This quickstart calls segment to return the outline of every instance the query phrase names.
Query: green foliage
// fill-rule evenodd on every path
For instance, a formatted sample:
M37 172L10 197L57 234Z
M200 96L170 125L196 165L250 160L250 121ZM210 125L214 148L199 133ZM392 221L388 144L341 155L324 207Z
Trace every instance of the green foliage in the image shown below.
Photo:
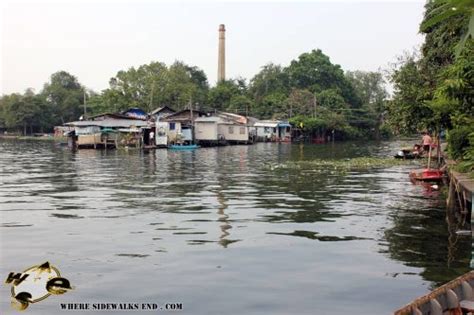
M158 62L152 62L146 65L142 65L137 68L132 67L126 71L120 70L116 76L110 79L110 88L103 91L99 99L95 100L94 112L113 111L117 111L124 110L131 107L138 107L150 112L157 107L167 105L179 110L186 108L191 104L205 105L207 101L207 95L209 88L206 76L203 71L196 67L189 66L181 62L177 61L168 68L164 63Z
M264 96L259 105L260 105L253 110L252 113L259 117L267 119L272 118L276 119L288 117L287 110L285 102L288 96L283 93L279 92L275 92L268 95Z
M46 99L49 104L53 114L52 121L55 124L61 124L69 121L76 120L80 117L82 111L81 107L84 101L84 88L81 86L76 77L64 71L55 72L51 77L50 82L46 83L41 93Z
M360 102L351 84L346 79L343 71L339 65L335 65L331 63L329 57L323 54L321 50L313 50L309 53L305 53L299 56L297 60L293 60L288 67L284 70L288 75L290 87L309 90L313 93L319 93L325 90L332 89L336 89L352 107L356 107L360 106Z
M250 82L248 93L250 97L254 99L257 104L267 95L275 93L279 93L288 94L289 88L288 76L281 66L270 63L262 67L261 71L252 78Z
M453 20L453 18L460 18L465 20L461 23L457 25L463 25L466 28L463 32L464 34L457 45L456 50L456 55L459 55L463 50L467 41L474 38L474 0L436 0L428 2L425 18L420 26L420 30L425 33L427 33L434 28L440 28L439 25Z
M243 92L242 86L235 80L225 80L217 83L217 85L211 89L210 89L208 98L209 104L212 108L219 110L228 110L231 106L231 100L237 96L242 96ZM234 100L234 106L236 101Z
M451 130L448 133L448 138L449 144L448 149L450 154L452 158L457 159L462 158L467 151L471 152L473 148L469 148L470 145L474 145L474 142L469 140L472 140L472 134L474 131L474 125L469 126L461 126Z
M334 129L339 138L349 138L361 136L372 138L378 138L382 115L385 108L386 93L381 73L359 71L345 75L340 66L331 63L329 57L325 55L319 50L314 50L310 52L302 54L286 68L271 64L267 65L250 81L249 96L253 99L254 103L252 114L262 118L290 118L295 124L302 123L306 126L303 132L324 137Z
M318 105L331 110L344 110L349 108L344 99L339 93L336 89L329 89L322 91L319 93L317 93Z
M84 112L86 106L88 116L106 112L118 112L133 107L138 107L150 112L157 107L167 105L179 110L193 106L205 110L221 110L253 116L262 119L285 119L292 118L293 123L303 123L305 133L322 137L333 136L337 139L360 137L375 137L381 121L386 95L380 73L354 72L346 76L340 66L331 63L329 58L318 49L298 56L288 67L267 63L250 81L249 85L241 78L225 80L210 89L205 73L201 70L178 61L170 66L160 62L155 62L119 71L109 82L109 88L99 93L85 89L72 74L62 71L55 73L40 94L3 96L0 100L0 127L26 130L26 125L31 131L60 124L78 119Z
M314 117L316 108L316 96L308 90L293 89L290 94L286 100L286 106L287 108L286 110L291 118L294 115L305 115Z
M474 170L474 132L472 132L468 135L469 145L464 149L463 162L462 160L458 165L457 170L461 172L473 172Z
M387 124L382 124L380 128L380 137L383 139L389 139L393 137L393 131L391 127Z
M53 112L48 107L46 100L43 95L35 95L31 90L27 90L23 95L19 94L14 94L3 96L0 100L0 121L4 128L11 130L20 132L24 134L49 130L52 123Z
M474 142L470 137L474 130L474 46L472 37L474 28L474 0L435 0L427 3L425 17L419 29L426 35L420 59L411 58L405 59L401 66L395 69L392 74L392 81L395 87L395 95L389 107L390 121L400 128L409 125L413 126L410 131L418 131L424 129L430 129L436 131L443 129L448 130L448 146L451 157L459 160L465 169L469 169L474 163Z
M414 133L420 130L426 129L433 116L433 112L425 103L426 97L424 87L424 81L421 75L418 62L412 54L401 58L398 65L394 69L391 76L391 81L394 88L394 96L392 100L388 105L389 117L389 123L397 134L405 135Z

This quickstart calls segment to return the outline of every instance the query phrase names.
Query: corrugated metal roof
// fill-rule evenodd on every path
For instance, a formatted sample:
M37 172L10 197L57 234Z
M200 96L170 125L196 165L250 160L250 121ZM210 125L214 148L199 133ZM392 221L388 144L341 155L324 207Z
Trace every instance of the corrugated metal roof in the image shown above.
M167 109L173 112L177 112L175 110L168 106L161 106L163 107L159 107L152 111L150 114L153 115L163 110Z
M195 122L220 122L222 119L219 117L213 116L209 116L211 117L200 117L195 119Z
M148 126L148 122L141 120L119 119L105 119L107 120L93 121L76 121L63 124L66 126L84 127L91 126L97 126L105 128L127 128L132 126L139 127L143 127Z
M256 122L254 125L254 127L267 127L274 128L278 126L279 122L273 122L265 121L267 122L261 121L260 122Z

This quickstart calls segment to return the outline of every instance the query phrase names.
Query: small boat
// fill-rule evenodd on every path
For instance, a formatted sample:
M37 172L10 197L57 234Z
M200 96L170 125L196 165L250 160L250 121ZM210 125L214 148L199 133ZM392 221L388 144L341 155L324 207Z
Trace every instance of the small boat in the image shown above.
M445 178L444 171L443 171L439 169L422 169L420 170L414 170L410 172L410 179L414 180L415 181L422 181L437 182L441 181Z
M174 150L193 150L199 148L199 146L195 144L184 145L179 145L174 144L176 145L171 145L170 144L169 149Z
M413 315L456 314L469 314L474 311L474 271L472 271L445 284L426 295L418 298L402 308L394 312L394 315Z
M394 157L397 159L408 159L408 160L420 158L420 155L413 152L408 152L404 150L400 150Z
M414 181L419 181L438 182L442 181L444 178L444 171L440 169L431 168L431 146L428 153L428 164L426 169L419 170L415 170L411 171L409 175L411 180Z
M398 159L414 159L421 158L420 147L419 145L415 144L413 148L404 148L400 149L394 157Z

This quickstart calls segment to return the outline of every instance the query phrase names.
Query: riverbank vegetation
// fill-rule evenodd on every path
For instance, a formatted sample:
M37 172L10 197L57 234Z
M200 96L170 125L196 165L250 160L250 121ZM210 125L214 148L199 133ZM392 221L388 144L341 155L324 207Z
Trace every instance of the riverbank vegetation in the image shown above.
M474 32L474 0L438 0L427 3L424 19L420 26L420 32L426 36L419 54L411 54L401 57L393 72L391 78L395 91L393 98L389 103L388 110L389 123L394 131L400 133L409 133L427 129L433 133L446 132L450 157L459 161L459 167L465 171L472 171L474 166L474 46L473 40Z
M105 112L117 112L132 107L139 107L147 111L166 105L178 110L191 107L207 111L220 110L238 113L262 119L286 119L299 129L301 139L379 139L391 135L406 135L428 130L437 133L445 130L449 143L449 152L453 158L462 160L466 167L472 169L474 153L474 130L473 87L474 75L473 44L474 22L472 10L474 0L437 0L427 3L425 15L420 28L425 37L425 42L418 53L404 55L398 59L391 70L382 72L345 71L320 50L313 50L299 55L286 66L271 63L264 65L256 75L248 80L243 78L233 78L210 86L206 74L200 68L177 61L169 66L159 61L119 71L109 81L109 88L99 92L88 89L80 83L75 76L64 71L55 72L41 90L36 93L30 89L22 94L3 95L0 99L0 129L19 132L25 134L51 131L53 126L77 119L82 115L89 116ZM386 90L386 77L395 91L390 98Z
M387 95L382 74L377 72L344 72L340 66L332 63L329 57L319 49L301 55L286 67L280 65L268 64L262 67L259 73L248 81L242 78L230 79L210 87L205 72L198 68L178 61L169 66L160 62L154 62L118 72L109 82L109 87L99 93L90 90L79 83L76 77L64 71L55 72L39 93L35 93L30 89L23 94L4 95L0 101L0 127L9 130L15 130L27 133L49 131L55 125L78 119L82 114L91 115L106 112L115 112L138 106L147 111L166 105L178 110L191 107L207 111L222 110L252 116L261 119L288 119L307 136L319 136L334 135L337 139L358 138L380 138L383 121L382 116L385 106Z

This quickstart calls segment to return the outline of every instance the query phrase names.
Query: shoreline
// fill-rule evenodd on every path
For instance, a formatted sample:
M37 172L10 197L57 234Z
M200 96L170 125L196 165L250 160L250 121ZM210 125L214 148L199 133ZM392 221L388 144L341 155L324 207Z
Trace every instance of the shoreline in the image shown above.
M65 139L67 138L60 138L52 136L54 135L42 136L32 136L12 135L0 135L0 139L15 140L29 140L48 141L60 141Z

